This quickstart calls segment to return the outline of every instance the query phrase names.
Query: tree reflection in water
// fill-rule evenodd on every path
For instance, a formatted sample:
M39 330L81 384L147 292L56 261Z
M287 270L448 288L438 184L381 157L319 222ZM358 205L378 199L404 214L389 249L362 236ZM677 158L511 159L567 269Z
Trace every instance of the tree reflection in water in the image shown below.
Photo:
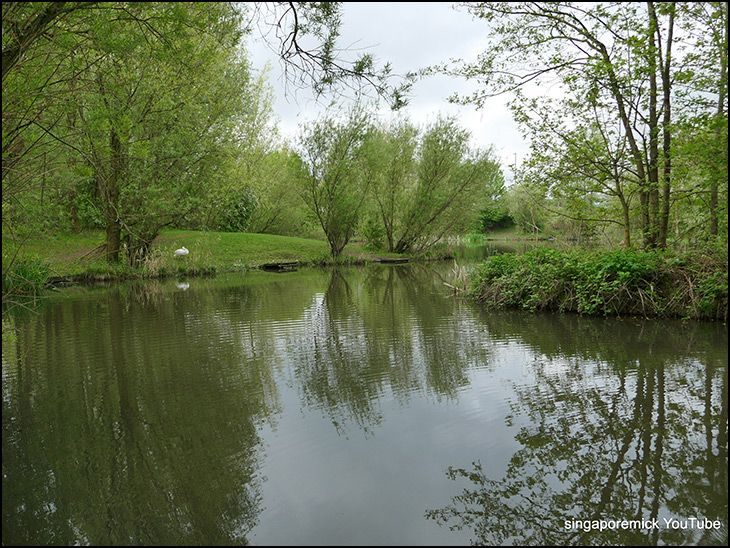
M435 525L422 519L423 508L441 505L459 489L440 473L447 463L476 461L472 469L450 468L449 477L470 487L429 517L450 527L473 529L475 542L486 544L639 544L725 541L727 530L636 530L590 533L564 529L564 520L694 518L727 519L727 329L698 324L603 320L564 315L500 314L452 298L432 264L327 270L306 269L283 276L254 272L192 284L186 292L161 282L114 286L89 296L86 289L49 301L39 316L14 316L15 344L3 345L3 541L7 544L246 544L253 538L327 544L326 538L374 540L372 523L377 523L383 545L394 539L433 539ZM311 491L298 492L310 469L330 479L330 462L341 462L341 483L310 482ZM485 429L503 418L505 401L514 405L508 423L516 428L516 444L505 427L498 435ZM374 457L373 474L353 474L346 456ZM340 500L359 498L345 521ZM321 534L335 522L343 527L336 538ZM358 432L364 432L365 443L346 443ZM361 486L371 487L372 497L361 496Z
M427 517L453 529L472 529L474 543L484 545L588 545L727 544L727 387L727 359L688 360L669 366L668 353L647 345L641 359L622 367L615 363L574 361L558 354L548 358L542 353L531 366L535 383L514 387L517 395L510 421L519 428L515 438L522 446L511 458L504 477L494 480L480 461L472 462L472 469L448 468L447 475L453 480L470 484L446 507L425 512ZM721 527L705 528L690 520L720 520ZM604 520L605 530L587 530L594 520ZM620 520L635 520L623 529ZM673 528L665 520L678 519Z
M14 539L12 544L69 545L77 544L110 545L245 544L261 510L259 476L261 454L257 424L271 415L277 404L267 388L272 382L268 364L249 360L246 368L241 367L242 334L232 335L228 323L191 321L195 317L176 295L168 299L155 283L108 290L103 298L50 304L39 317L18 318L18 359L12 367L3 363L3 540ZM218 310L227 305L230 318L239 316L251 293L237 290L215 300L198 295L193 311Z
M412 268L375 267L358 271L348 270L346 276L341 270L333 269L326 291L315 299L305 313L304 336L298 335L296 345L296 379L302 393L302 400L309 406L319 409L327 416L339 433L345 434L352 424L370 436L382 422L379 406L384 398L392 397L403 403L415 392L429 392L439 398L455 398L459 390L469 384L468 370L476 364L488 364L490 351L480 345L480 333L462 317L453 317L453 302L443 298L444 291L439 279ZM442 333L453 331L453 337L434 337L430 333ZM451 318L451 325L444 326L444 318ZM459 339L463 343L455 346L451 341ZM430 279L432 285L425 284L423 279Z

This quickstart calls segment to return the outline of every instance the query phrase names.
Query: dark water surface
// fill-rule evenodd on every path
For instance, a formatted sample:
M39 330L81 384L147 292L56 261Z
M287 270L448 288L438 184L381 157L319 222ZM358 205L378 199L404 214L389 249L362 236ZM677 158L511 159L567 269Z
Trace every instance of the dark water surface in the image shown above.
M255 272L204 279L117 285L109 288L67 288L45 302L39 315L19 314L4 318L3 369L2 544L182 545L297 545L632 544L727 543L727 431L728 329L722 324L490 312L450 294L451 264L377 266L274 274Z

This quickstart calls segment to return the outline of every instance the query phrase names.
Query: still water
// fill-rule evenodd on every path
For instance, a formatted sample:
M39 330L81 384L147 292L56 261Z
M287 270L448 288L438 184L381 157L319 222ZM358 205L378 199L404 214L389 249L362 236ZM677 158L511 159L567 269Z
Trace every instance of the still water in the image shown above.
M251 272L208 279L65 289L44 302L39 314L10 314L3 321L2 544L182 545L271 545L664 544L727 543L728 334L726 325L484 311L479 305L455 297L449 288L451 263L377 266L341 269L305 269L290 273Z

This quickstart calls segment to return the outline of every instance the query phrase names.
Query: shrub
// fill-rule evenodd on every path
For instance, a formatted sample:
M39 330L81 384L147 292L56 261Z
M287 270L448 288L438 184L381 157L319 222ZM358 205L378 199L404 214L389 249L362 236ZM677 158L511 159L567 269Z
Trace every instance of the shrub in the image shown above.
M727 259L698 252L680 257L664 251L645 252L634 250L623 250L606 252L562 251L546 249L536 249L523 254L504 254L491 257L476 271L472 284L472 293L474 297L494 307L539 310L571 311L591 315L632 315L720 319L727 319Z

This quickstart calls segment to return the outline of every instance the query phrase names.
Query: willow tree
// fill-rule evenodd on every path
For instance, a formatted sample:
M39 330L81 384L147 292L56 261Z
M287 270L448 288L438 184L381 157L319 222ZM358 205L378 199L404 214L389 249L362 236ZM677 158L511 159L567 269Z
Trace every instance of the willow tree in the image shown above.
M625 139L639 201L638 215L644 248L666 246L673 187L672 172L673 153L672 134L675 99L679 83L691 82L692 74L682 69L687 56L676 47L679 40L691 44L701 44L694 37L675 33L677 15L684 13L684 7L676 3L658 3L488 2L465 5L474 17L484 21L489 27L490 44L476 61L456 62L440 68L445 72L478 82L478 90L470 96L454 97L458 101L483 106L488 98L501 93L514 92L516 98L512 103L520 121L539 114L539 106L543 98L550 95L532 87L551 83L559 88L557 95L571 101L586 103L610 115L621 130L620 138ZM542 137L525 125L526 132L537 142Z
M237 13L224 4L207 7L194 4L140 4L127 8L129 16L120 20L110 9L100 13L107 25L98 26L85 53L98 59L94 66L83 74L84 84L78 94L78 119L84 130L84 139L79 146L84 152L84 163L89 167L106 233L106 255L114 263L124 243L132 265L140 263L152 241L163 228L206 206L213 188L229 185L226 179L237 176L225 167L237 156L241 121L256 102L251 97L254 86L249 75L247 63L237 50L241 36ZM149 25L140 27L140 21L149 21Z
M302 197L318 221L329 243L331 256L337 259L354 234L358 224L360 211L367 196L370 181L363 169L363 148L369 136L370 130L367 114L355 106L342 120L330 115L305 125L300 136L298 151L303 162L298 178L298 182Z
M3 226L39 227L39 219L47 220L47 228L59 229L61 210L68 211L75 229L85 221L106 231L105 253L109 261L116 262L125 243L132 263L140 263L149 244L159 230L205 208L230 205L243 186L229 180L250 169L250 152L261 148L242 144L241 136L258 138L249 128L267 107L259 98L261 87L253 78L241 46L253 13L261 15L281 33L269 39L289 68L288 77L299 85L312 85L318 94L349 85L361 91L369 87L392 99L393 106L403 105L402 85L394 84L389 67L378 68L372 56L362 55L351 63L340 60L337 45L341 3L271 3L258 6L232 3L86 2L3 2ZM49 187L55 189L55 202L46 201Z
M24 47L3 77L3 213L10 212L17 225L37 225L37 218L51 219L48 227L57 230L67 227L60 218L63 210L75 218L83 206L87 221L105 230L105 255L110 262L117 262L125 243L130 262L139 264L158 231L209 203L208 191L236 173L224 167L238 156L242 121L257 103L251 98L256 92L247 63L239 48L243 36L241 13L230 4L158 3L55 3L43 11L44 6L3 8L3 28L17 28L15 40L4 41L3 56L10 55L16 41ZM35 28L37 20L46 24L35 40L24 39L26 28ZM5 190L15 190L12 203L6 203ZM44 15L57 4L65 4L49 16Z
M418 128L407 120L394 121L390 126L374 128L364 153L364 160L371 177L371 184L370 188L377 226L382 227L387 245L387 251L395 251L401 229L401 218L411 190L415 185L416 154L419 134Z
M463 228L463 219L468 215L477 216L482 197L493 194L494 187L503 184L501 171L491 149L474 149L469 146L470 133L459 125L453 117L440 117L424 128L417 147L413 185L406 189L404 199L399 209L397 237L392 251L401 252L427 248L458 227Z

